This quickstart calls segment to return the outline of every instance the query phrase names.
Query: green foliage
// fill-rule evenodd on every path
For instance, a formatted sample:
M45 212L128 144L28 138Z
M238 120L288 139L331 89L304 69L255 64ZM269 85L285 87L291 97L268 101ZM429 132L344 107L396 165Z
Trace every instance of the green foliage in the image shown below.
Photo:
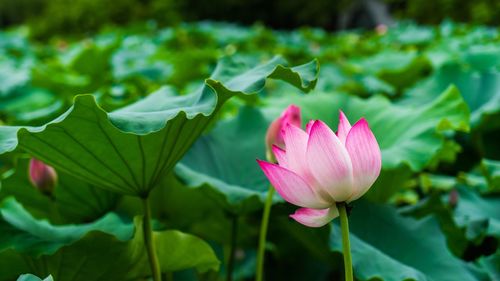
M350 229L353 234L353 239L352 243L354 268L361 280L369 280L373 278L378 278L382 280L472 280L487 280L486 274L482 273L471 264L467 264L456 257L447 249L445 237L441 233L439 225L433 217L427 217L418 221L411 218L402 217L397 211L386 206L380 206L359 203L355 205L351 217ZM334 224L331 242L332 250L340 252L341 248L338 237L341 229Z
M56 280L93 280L112 279L129 280L149 274L146 252L143 246L142 231L142 222L137 218L134 224L124 221L115 214L111 213L91 224L54 226L45 221L33 219L12 197L3 201L1 208L1 216L2 242L0 249L0 280L8 280L20 270L35 272L39 274L45 274L50 271ZM155 239L162 268L166 272L195 267L200 272L217 269L219 265L219 261L209 245L197 237L174 230L155 232ZM87 265L82 268L82 263Z
M242 107L238 116L233 120L221 122L208 135L200 137L176 168L176 173L186 186L204 189L207 195L215 200L226 212L241 215L261 208L266 196L269 184L256 164L255 158L265 159L265 146L263 139L268 124L261 112L254 108L248 107ZM275 200L279 200L277 195Z
M355 275L358 280L494 280L498 278L499 234L499 111L498 80L500 68L498 29L449 23L434 27L400 24L381 34L355 32L332 34L314 28L285 32L255 26L246 28L230 24L201 22L160 29L151 24L126 28L112 28L83 40L55 40L43 46L29 40L25 29L0 32L0 280L13 280L25 273L62 280L145 280L151 275L142 235L141 202L135 197L149 195L152 207L154 238L163 274L177 280L225 280L230 246L236 244L234 280L253 279L256 243L268 182L254 160L265 157L264 137L268 126L291 102L301 106L304 124L310 119L322 119L335 129L339 110L344 111L352 123L365 116L380 145L383 161L381 176L362 201L353 202L350 218ZM338 223L319 229L309 229L287 218L295 209L276 195L273 201L266 258L266 280L337 280L343 275ZM54 166L60 178L50 197L33 188L28 177L28 157L36 157ZM298 66L286 67L286 60ZM239 234L233 239L232 228Z

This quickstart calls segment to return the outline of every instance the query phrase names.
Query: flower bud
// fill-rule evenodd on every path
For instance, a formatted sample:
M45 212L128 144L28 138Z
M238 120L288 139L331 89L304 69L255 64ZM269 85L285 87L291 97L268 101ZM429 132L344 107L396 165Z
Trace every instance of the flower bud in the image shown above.
M30 181L33 185L35 187L44 194L51 195L57 183L57 174L53 167L50 166L39 160L32 158L29 164L29 177Z
M300 127L301 125L301 117L300 108L294 105L290 105L281 115L281 116L272 122L269 127L267 131L265 140L266 142L266 156L269 161L274 162L276 161L272 152L272 146L276 145L284 149L284 141L281 133L288 124L295 125L293 126Z

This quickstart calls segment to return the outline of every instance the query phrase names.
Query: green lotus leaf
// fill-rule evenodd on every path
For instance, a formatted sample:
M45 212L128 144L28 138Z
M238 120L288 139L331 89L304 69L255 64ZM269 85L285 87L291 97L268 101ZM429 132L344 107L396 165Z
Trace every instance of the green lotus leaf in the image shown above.
M351 244L354 272L358 280L369 280L378 279L388 281L411 280L488 280L485 272L457 258L448 250L445 237L441 232L439 225L435 218L429 216L418 220L400 215L394 208L361 201L355 204L350 217ZM333 251L338 252L342 251L340 232L340 227L334 223L331 235L330 246Z
M467 260L477 259L477 254L475 248L482 247L486 253L491 253L490 247L496 248L487 244L496 243L500 237L500 218L495 210L500 203L500 199L494 195L482 196L471 188L454 182L452 191L443 194L436 192L432 193L429 197L415 205L404 208L402 213L420 218L430 215L434 215L439 221L442 231L446 236L449 248L454 254ZM432 182L433 186L437 182Z
M256 158L265 159L265 150L264 137L269 123L258 109L250 107L242 107L237 117L233 119L220 121L214 129L207 135L200 137L176 167L175 173L187 187L200 188L211 198L217 202L227 212L240 214L252 211L261 207L270 184L256 163ZM279 197L274 198L279 201Z
M415 280L489 280L485 271L471 263L466 262L453 255L448 247L447 238L443 233L437 219L432 216L425 216L417 220L411 217L402 215L400 210L390 206L372 203L366 200L354 201L349 217L350 237L354 274L357 280L379 280L392 281ZM341 230L337 219L331 224L331 228L310 228L303 226L292 220L285 220L286 213L282 213L278 210L280 217L275 217L270 226L272 230L270 240L278 246L276 253L282 255L279 259L286 259L289 255L295 260L301 258L296 256L308 252L307 259L315 259L317 264L327 263L336 276L343 275Z
M228 59L221 61L210 78L194 93L181 96L177 95L172 88L164 87L142 100L113 112L107 113L98 106L93 96L89 95L76 96L73 107L53 121L41 127L0 127L0 153L5 153L20 148L60 170L98 187L124 194L145 197L159 181L162 176L171 170L198 137L220 109L223 103L232 96L256 93L263 88L267 78L283 80L305 91L309 90L315 85L318 66L316 61L292 68L282 66L285 62L281 57L277 57L265 63L251 68Z
M0 244L0 251L4 251L8 249L13 249L21 253L25 253L33 255L40 255L44 254L51 255L64 246L79 240L86 234L91 231L98 231L116 236L120 240L124 241L132 238L133 232L133 225L124 223L122 219L115 214L111 213L92 223L80 225L67 225L55 226L44 220L36 220L13 198L11 197L4 200L0 206L0 224L2 229L1 233L2 237Z
M97 221L89 224L54 226L43 220L37 220L30 216L13 198L4 200L0 209L1 214L0 227L0 280L10 280L23 272L32 272L42 276L52 275L55 280L79 280L83 281L98 280L135 280L150 275L150 269L142 235L142 225L140 219L136 219L135 226L129 221L124 221L114 214L109 214ZM175 230L169 230L154 233L156 245L160 262L163 272L167 272L193 268L200 272L219 269L219 262L210 246L198 237Z
M449 63L440 68L430 77L417 84L405 94L405 98L400 102L406 104L419 104L428 102L433 100L444 90L451 84L456 85L471 111L471 127L475 129L479 129L483 127L486 129L494 129L500 127L499 117L500 111L500 73L496 70L492 69L481 71L464 67L456 63Z
M453 214L457 225L466 228L466 232L467 238L471 240L474 239L481 238L485 235L490 235L500 239L500 214L498 211L498 206L500 206L500 197L494 195L482 197L471 189L464 186L457 186L458 195L457 204Z
M500 250L496 250L498 251L489 256L480 258L479 263L483 269L484 268L488 273L491 281L492 280L496 280L500 279Z

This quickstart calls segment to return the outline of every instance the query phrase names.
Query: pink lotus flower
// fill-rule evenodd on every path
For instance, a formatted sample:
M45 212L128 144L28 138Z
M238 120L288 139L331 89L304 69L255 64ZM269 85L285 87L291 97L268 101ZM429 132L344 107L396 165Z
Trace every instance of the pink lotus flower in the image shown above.
M294 105L290 105L281 115L281 116L272 122L269 127L267 131L265 141L266 141L267 159L271 161L275 159L272 153L272 146L275 145L283 149L285 145L281 131L284 130L287 125L290 124L299 128L301 127L301 117L300 108Z
M43 193L47 194L51 194L56 186L57 180L57 174L55 170L50 166L39 160L32 158L29 164L29 178L31 183L38 189Z
M338 131L336 135L325 123L319 120L308 122L305 132L297 126L287 125L281 134L286 148L283 149L275 145L271 148L279 164L257 160L265 174L280 195L288 202L301 207L291 217L300 223L312 227L320 227L326 224L339 215L335 202L349 202L357 199L367 192L379 175L381 167L381 155L379 146L365 119L361 119L352 127L344 114L340 112Z

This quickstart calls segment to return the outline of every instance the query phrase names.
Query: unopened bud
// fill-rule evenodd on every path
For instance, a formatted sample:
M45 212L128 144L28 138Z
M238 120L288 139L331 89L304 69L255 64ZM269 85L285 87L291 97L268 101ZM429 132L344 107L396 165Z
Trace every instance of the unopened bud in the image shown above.
M32 158L29 164L29 177L30 181L33 185L35 187L43 193L48 195L52 194L53 191L57 183L57 174L53 167L50 166L39 160Z
M276 145L284 149L284 141L281 132L285 127L289 124L299 127L301 126L301 117L300 108L294 105L290 105L281 115L281 116L272 122L269 127L266 134L266 155L269 161L274 162L274 156L272 152L272 145Z

